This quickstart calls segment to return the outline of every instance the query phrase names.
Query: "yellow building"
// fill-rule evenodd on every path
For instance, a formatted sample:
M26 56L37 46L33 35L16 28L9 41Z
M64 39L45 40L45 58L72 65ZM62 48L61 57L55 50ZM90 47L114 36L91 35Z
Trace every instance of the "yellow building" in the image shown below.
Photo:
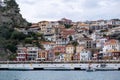
M67 45L66 48L66 53L69 54L73 54L75 51L75 47L72 45Z
M44 34L45 35L50 34L54 34L55 32L55 31L54 27L52 23L48 21L42 21L38 23L40 28L40 32Z
M38 55L38 56L37 60L44 61L47 59L47 51L43 50L39 50Z
M72 61L73 54L64 54L65 56L64 57L64 61L69 61L67 62Z
M49 23L48 21L42 21L38 23L40 28L40 32L44 34L45 33L47 32L47 28Z
M79 46L76 46L76 53L80 53L84 48L85 47L81 45L77 45Z

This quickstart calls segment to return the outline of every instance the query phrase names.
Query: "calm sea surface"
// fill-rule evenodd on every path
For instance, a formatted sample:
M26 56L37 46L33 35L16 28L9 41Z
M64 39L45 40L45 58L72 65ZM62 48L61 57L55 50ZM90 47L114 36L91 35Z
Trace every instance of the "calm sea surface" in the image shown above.
M0 80L120 80L120 71L98 71L94 72L78 71L0 71Z

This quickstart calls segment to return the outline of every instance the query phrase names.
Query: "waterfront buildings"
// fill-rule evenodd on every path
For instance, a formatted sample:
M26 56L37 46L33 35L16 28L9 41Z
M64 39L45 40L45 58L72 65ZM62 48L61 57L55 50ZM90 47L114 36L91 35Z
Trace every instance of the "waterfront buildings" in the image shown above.
M15 29L21 32L22 32L27 35L29 33L27 32L32 32L42 34L45 40L40 41L41 37L39 39L38 37L39 44L43 46L43 48L33 47L34 46L28 47L18 47L16 60L17 59L19 61L32 60L51 61L71 61L78 60L76 61L83 60L83 61L90 60L119 60L120 58L120 46L119 37L117 34L119 34L120 32L120 21L119 19L103 20L92 21L78 22L71 22L73 21L65 18L60 19L62 20L54 21L41 21L37 23L33 23L31 27L28 29L27 30L23 28L17 28ZM114 38L117 35L117 39ZM114 36L111 36L112 35Z
M80 60L82 61L86 61L91 60L92 56L92 55L91 51L87 50L88 49L83 49L80 53Z
M26 47L18 47L17 54L17 58L16 56L17 61L23 61L27 60L27 51Z
M114 39L109 39L111 40L106 41L103 48L103 52L109 52L120 51L120 45L119 41Z
M66 48L66 52L67 54L71 54L75 53L74 50L75 52L75 47L72 45L67 45Z
M17 57L16 57L18 61L23 61L32 60L36 60L36 59L38 56L38 47L18 47L17 53Z
M38 56L38 47L27 47L27 60L36 60L36 59Z
M35 59L38 61L46 61L48 56L47 55L47 51L43 50L39 50L38 53L38 57Z

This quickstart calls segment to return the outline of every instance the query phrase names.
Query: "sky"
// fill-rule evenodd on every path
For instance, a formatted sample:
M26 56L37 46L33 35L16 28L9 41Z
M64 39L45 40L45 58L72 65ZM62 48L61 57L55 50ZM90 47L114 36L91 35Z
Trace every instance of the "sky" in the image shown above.
M56 21L61 19L62 18L66 18L70 19L75 22L78 21L95 20L103 19L107 19L120 18L120 0L16 0L19 5L20 10L21 10L20 12L25 19L30 22L37 22L45 20L50 21Z

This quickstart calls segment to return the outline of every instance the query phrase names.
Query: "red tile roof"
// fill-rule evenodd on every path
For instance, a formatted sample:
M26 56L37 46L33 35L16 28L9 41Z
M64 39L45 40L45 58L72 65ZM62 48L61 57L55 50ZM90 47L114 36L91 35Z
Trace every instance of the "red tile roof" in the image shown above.
M109 41L104 44L106 45L114 45L118 43L118 40L112 39L110 40Z
M75 30L73 29L63 29L61 33L62 37L65 37L66 39L67 36L75 34Z

